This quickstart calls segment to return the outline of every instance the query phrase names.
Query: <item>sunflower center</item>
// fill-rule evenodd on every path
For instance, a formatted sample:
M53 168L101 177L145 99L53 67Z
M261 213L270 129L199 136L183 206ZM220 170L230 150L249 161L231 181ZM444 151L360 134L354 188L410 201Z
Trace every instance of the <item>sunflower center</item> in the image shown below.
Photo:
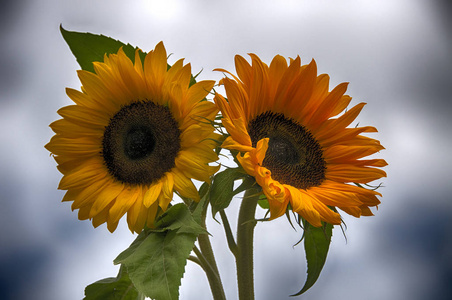
M116 179L123 183L132 185L151 184L163 177L165 173L171 170L175 165L175 159L180 149L180 130L168 107L156 104L150 101L137 101L121 108L110 120L109 125L105 128L102 145L102 156L110 174Z
M154 149L155 145L155 140L152 132L149 127L141 126L139 127L134 127L130 129L126 136L124 143L124 150L126 156L133 160L145 158L149 154L151 154Z
M258 141L264 138L269 138L268 148L262 165L272 172L272 178L284 184L292 185L297 188L304 189L320 185L325 178L326 163L323 158L323 152L320 145L306 128L294 120L286 117L282 114L268 111L257 116L248 123L248 131L254 148Z

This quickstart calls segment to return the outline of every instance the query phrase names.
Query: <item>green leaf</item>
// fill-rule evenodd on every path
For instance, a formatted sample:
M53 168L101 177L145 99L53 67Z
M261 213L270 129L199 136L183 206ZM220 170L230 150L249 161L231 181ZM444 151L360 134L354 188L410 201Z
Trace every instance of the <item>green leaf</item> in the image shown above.
M239 193L243 192L247 190L251 187L256 184L254 177L253 177L246 175L243 179L243 180L239 187L237 187L237 189L233 191L234 196Z
M156 227L142 232L132 244L129 248L122 252L114 261L115 264L121 264L126 268L130 278L137 290L146 296L158 300L174 300L179 298L179 288L187 260L193 248L198 234L206 232L193 218L189 210L185 204L180 203L169 208L155 223Z
M119 261L121 261L125 260L128 256L132 255L141 244L146 238L147 236L147 234L144 229L129 247L118 255L118 257L114 260L114 264L119 264Z
M98 281L90 285L85 288L85 296L84 300L102 300L106 299L119 300L143 300L144 296L139 293L132 283L126 271L121 267L117 277L115 278L106 278Z
M307 278L305 283L302 289L297 293L291 296L297 296L302 294L312 287L319 277L327 257L329 246L331 241L333 225L324 222L324 226L318 228L311 225L307 222L305 222L304 242L307 262Z
M129 44L125 44L119 41L103 35L96 35L89 33L84 33L65 30L60 24L60 30L63 37L83 70L94 72L93 62L98 61L103 62L105 54L117 53L122 46L126 55L134 62L136 48ZM145 53L141 52L140 55L142 60L144 60Z
M261 208L265 209L269 209L270 208L268 200L266 196L264 195L266 194L262 194L262 196L261 194L258 200L258 204Z
M253 178L245 174L241 168L228 168L214 176L213 181L210 192L210 203L212 207L212 214L215 215L219 211L224 209L228 207L233 197L240 192L244 191L250 187L255 183ZM243 179L242 184L234 191L234 181L239 180Z
M178 233L186 233L198 235L207 233L206 230L195 221L188 208L185 204L180 203L170 207L155 223L156 229L151 229L151 231L160 232L170 230L177 230Z
M123 264L129 273L130 278L137 289L146 296L158 300L173 300L178 299L179 293L179 288L185 269L186 262L193 248L197 236L193 234L181 233L174 231L168 231L164 232L153 232L147 236L145 240L137 247L135 251L123 260L116 259L115 262Z
M202 224L202 214L206 205L208 205L208 201L210 186L209 184L205 182L201 186L199 190L199 193L201 198L199 202L197 204L192 214L194 219L198 224Z

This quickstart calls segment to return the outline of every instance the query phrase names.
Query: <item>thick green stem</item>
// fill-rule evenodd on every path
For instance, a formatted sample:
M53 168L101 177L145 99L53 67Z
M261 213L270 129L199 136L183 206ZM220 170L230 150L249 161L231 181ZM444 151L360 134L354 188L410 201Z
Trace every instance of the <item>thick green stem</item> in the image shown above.
M198 242L203 259L205 259L206 266L205 270L209 283L214 300L224 300L226 299L223 287L218 269L208 234L200 234L198 237ZM202 224L205 229L206 227L205 220L206 218L207 204L206 207L203 211L202 220Z
M239 297L240 300L254 300L254 292L253 245L254 229L256 224L255 213L260 191L260 189L252 187L246 191L242 201L239 213L237 228L237 249L236 262Z

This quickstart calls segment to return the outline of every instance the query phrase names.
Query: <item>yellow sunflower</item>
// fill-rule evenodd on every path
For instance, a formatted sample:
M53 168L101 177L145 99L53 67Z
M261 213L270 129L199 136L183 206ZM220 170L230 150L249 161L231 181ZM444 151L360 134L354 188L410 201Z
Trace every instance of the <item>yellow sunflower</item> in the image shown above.
M270 210L270 219L274 219L284 214L289 204L292 209L317 228L323 220L332 224L340 224L342 217L334 210L334 206L356 217L373 215L369 207L377 206L380 202L376 196L381 196L378 192L358 186L352 183L366 184L387 175L380 167L387 165L383 159L362 159L385 148L377 140L360 135L361 133L376 132L376 128L368 126L364 127L347 128L357 116L366 103L361 103L342 113L350 103L351 97L344 95L348 83L342 83L329 92L329 76L325 74L317 75L317 68L314 59L310 64L301 66L301 58L291 59L288 66L286 59L281 56L275 56L269 67L254 54L250 54L252 61L251 65L241 56L234 57L238 77L221 68L217 70L230 74L234 79L226 78L222 79L226 93L227 101L221 94L216 94L214 99L223 115L222 123L230 135L221 147L242 152L236 157L246 172L254 177L268 199Z
M217 137L209 120L214 119L218 111L214 103L203 100L214 85L214 81L202 81L190 86L191 64L183 65L183 58L167 70L167 54L162 42L141 61L138 49L133 63L120 48L117 54L105 55L104 62L94 62L95 74L84 70L77 72L82 84L81 92L67 88L67 94L76 104L61 108L58 112L63 118L49 125L56 134L45 147L54 155L63 176L58 188L67 191L62 201L73 201L72 209L79 209L79 220L91 219L95 228L106 221L109 231L113 232L122 216L127 212L127 222L131 231L140 232L146 224L151 227L157 214L167 209L175 191L184 197L199 200L198 192L191 179L206 181L218 168L208 164L219 159L213 150L215 143L211 140Z

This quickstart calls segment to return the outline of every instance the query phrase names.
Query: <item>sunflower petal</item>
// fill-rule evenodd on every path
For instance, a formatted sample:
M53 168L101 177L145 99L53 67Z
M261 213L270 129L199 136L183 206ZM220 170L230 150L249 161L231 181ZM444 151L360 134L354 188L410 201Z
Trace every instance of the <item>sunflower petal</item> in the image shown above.
M166 173L166 178L162 187L162 191L159 197L159 205L162 209L163 211L167 211L166 210L173 197L174 177L174 175L170 172Z
M253 150L254 148L250 146L247 146L235 141L235 140L230 136L226 138L221 147L224 148L232 150L235 150L243 152L248 152Z
M182 172L177 169L172 170L174 182L174 188L181 196L192 199L198 202L200 198L197 190L192 181L185 176Z
M325 176L328 179L339 182L346 182L367 183L387 176L385 171L375 168L365 167L361 167L353 165L343 164L338 165L329 165Z
M315 227L321 227L321 221L319 212L314 208L313 203L313 197L303 191L293 187L289 185L285 185L286 189L290 192L290 203L292 207L293 211L297 212L299 214Z
M138 189L131 187L125 187L120 193L117 197L113 205L110 209L109 213L110 217L110 221L114 223L118 222L122 216L126 213L135 202L137 198L140 193L140 189Z
M148 208L157 200L162 188L163 183L162 181L158 181L157 183L151 185L147 191L144 196L143 203L146 208Z
M124 185L111 182L105 184L105 186L100 193L97 198L94 202L90 212L90 218L94 217L95 216L105 209L110 203L114 202L117 196L121 193L124 188Z

